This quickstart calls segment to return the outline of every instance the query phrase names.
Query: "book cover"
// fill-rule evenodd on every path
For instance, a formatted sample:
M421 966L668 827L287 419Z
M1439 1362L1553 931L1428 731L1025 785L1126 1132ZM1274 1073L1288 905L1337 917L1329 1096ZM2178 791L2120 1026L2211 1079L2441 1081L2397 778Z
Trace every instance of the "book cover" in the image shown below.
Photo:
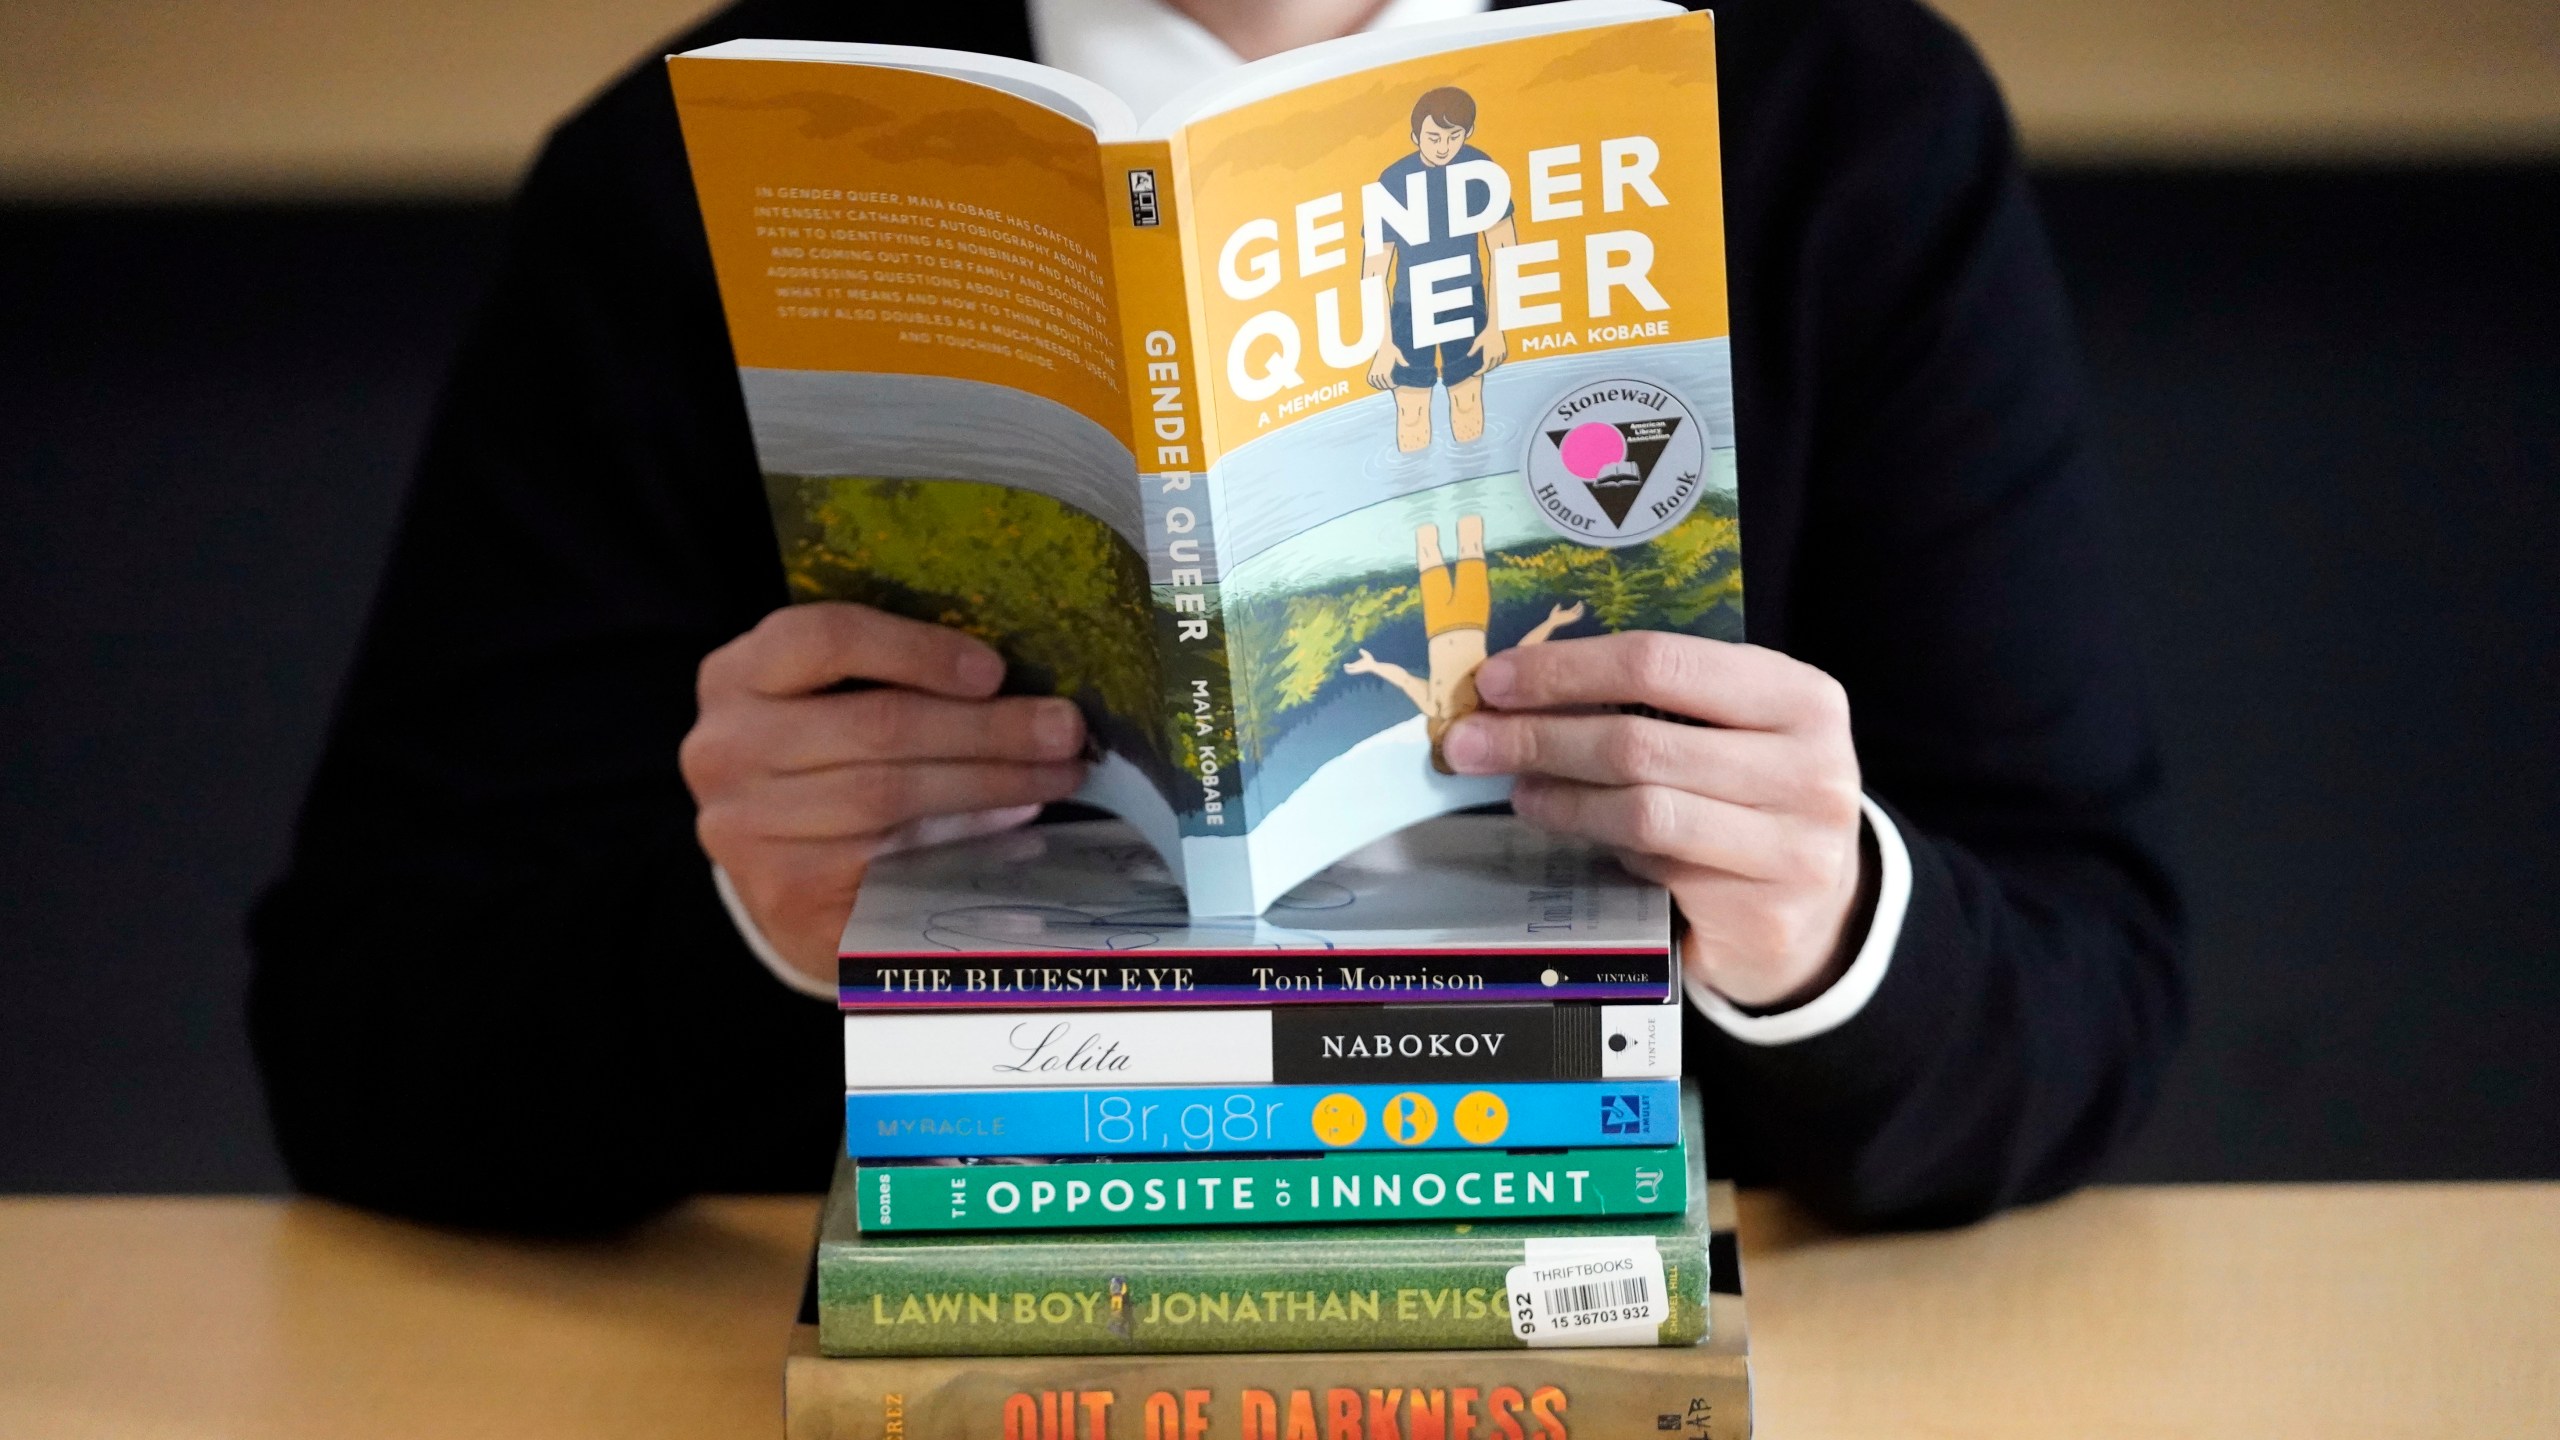
M869 1161L854 1166L858 1224L870 1232L1249 1225L1426 1219L1489 1219L1674 1214L1686 1208L1686 1168L1678 1146L1550 1151L1342 1152L1305 1157L1187 1158L1175 1160L1022 1160L981 1163Z
M1369 1440L1442 1440L1464 1433L1508 1435L1497 1414L1513 1415L1524 1435L1546 1440L1664 1434L1699 1440L1747 1440L1752 1428L1748 1320L1732 1186L1709 1185L1709 1332L1698 1345L1681 1347L1292 1352L1185 1355L1018 1356L993 1366L969 1357L834 1357L821 1351L817 1270L814 1261L786 1364L787 1433L796 1440L1013 1436L1109 1440L1176 1435L1274 1440L1311 1433ZM1544 1421L1521 1413L1541 1390L1551 1390Z
M1378 1150L1668 1145L1678 1138L1677 1080L1463 1085L1137 1087L1125 1089L855 1090L846 1092L846 1150L854 1157L877 1158L1304 1153L1351 1149Z
M1564 1004L1286 1006L1251 1010L1107 1009L1021 1013L1005 1010L845 1014L846 1088L981 1088L1017 1086L1454 1083L1679 1077L1682 1007L1676 1003L1626 1005Z
M1630 875L1602 849L1501 815L1442 816L1368 845L1300 884L1257 917L1191 915L1161 858L1123 821L1089 821L1047 825L884 857L870 867L840 940L839 999L844 1009L1003 1009L1277 1005L1449 1001L1610 1001L1664 1004L1678 999L1670 900L1663 888Z
M865 1233L859 1215L866 1201L850 1160L840 1161L821 1222L817 1261L821 1346L830 1355L986 1355L1532 1348L1552 1346L1693 1345L1708 1330L1709 1234L1703 1152L1694 1094L1685 1103L1686 1208L1676 1216L1145 1230L1002 1231L920 1235Z
M1007 655L1013 689L1075 697L1100 749L1083 799L1127 817L1159 850L1196 914L1255 914L1337 856L1423 817L1503 798L1507 780L1445 773L1436 741L1475 704L1474 669L1491 652L1559 637L1647 627L1739 639L1742 610L1712 18L1652 0L1579 0L1331 41L1240 68L1142 120L1086 81L1018 60L880 46L742 40L671 58L670 73L790 594L867 603L976 632Z

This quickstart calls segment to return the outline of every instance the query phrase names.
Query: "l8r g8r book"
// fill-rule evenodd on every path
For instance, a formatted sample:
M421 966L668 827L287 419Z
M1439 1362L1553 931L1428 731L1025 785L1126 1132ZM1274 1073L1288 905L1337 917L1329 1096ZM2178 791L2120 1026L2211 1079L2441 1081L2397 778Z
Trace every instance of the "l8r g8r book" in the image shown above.
M1476 704L1475 669L1504 648L1633 628L1741 638L1742 605L1712 18L1656 0L1577 0L1345 38L1242 66L1141 120L1100 88L1060 71L982 54L748 39L672 57L669 69L790 595L869 604L979 634L1008 658L1011 690L1074 697L1098 748L1082 799L1128 819L1160 854L1195 915L1255 915L1330 861L1419 819L1506 798L1508 779L1447 773L1438 742Z

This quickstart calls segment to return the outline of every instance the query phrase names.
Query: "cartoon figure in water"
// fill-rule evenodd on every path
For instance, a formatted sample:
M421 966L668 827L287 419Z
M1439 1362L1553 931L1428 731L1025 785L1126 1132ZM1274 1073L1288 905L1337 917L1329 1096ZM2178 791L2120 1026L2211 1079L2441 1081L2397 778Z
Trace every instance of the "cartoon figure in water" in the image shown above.
M1400 206L1414 188L1422 197L1418 238L1387 217L1370 237L1363 276L1388 278L1389 323L1366 376L1372 388L1392 390L1396 402L1398 451L1409 455L1427 449L1432 439L1431 396L1435 385L1448 389L1452 440L1463 445L1479 441L1484 431L1483 376L1507 357L1506 339L1488 312L1485 280L1493 253L1517 242L1514 214L1507 202L1499 216L1463 213L1481 201L1489 211L1494 187L1480 172L1499 169L1494 161L1466 142L1476 126L1476 102L1462 89L1441 86L1422 94L1410 114L1414 151L1386 167L1377 182Z
M1453 568L1445 564L1437 525L1426 523L1416 529L1418 576L1428 649L1428 679L1418 678L1401 665L1377 660L1365 647L1344 667L1347 674L1375 675L1401 690L1425 717L1433 767L1444 774L1453 773L1440 750L1443 738L1453 722L1479 708L1474 675L1486 657L1491 603L1482 516L1462 516L1457 523L1458 558ZM1580 602L1557 607L1518 642L1523 646L1545 642L1557 629L1581 619L1585 609Z

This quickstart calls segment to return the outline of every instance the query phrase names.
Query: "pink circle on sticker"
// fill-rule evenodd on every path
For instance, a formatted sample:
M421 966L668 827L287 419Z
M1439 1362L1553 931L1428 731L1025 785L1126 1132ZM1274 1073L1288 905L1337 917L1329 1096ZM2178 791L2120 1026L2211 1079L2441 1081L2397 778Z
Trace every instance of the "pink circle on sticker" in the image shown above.
M1627 449L1624 437L1616 427L1605 422L1591 421L1576 426L1566 434L1559 447L1561 460L1567 471L1579 479L1591 480L1626 458Z

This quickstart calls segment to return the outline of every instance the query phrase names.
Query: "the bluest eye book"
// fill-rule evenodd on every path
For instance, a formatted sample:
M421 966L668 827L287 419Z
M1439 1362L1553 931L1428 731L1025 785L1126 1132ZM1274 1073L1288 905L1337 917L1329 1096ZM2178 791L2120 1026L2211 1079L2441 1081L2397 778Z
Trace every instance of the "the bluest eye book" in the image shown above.
M883 857L869 869L839 945L839 1000L846 1011L1092 1009L1421 1003L1572 1002L1666 1005L1678 998L1670 900L1664 888L1629 874L1602 848L1540 831L1511 815L1441 816L1367 845L1292 888L1260 916L1194 916L1155 849L1123 821L1087 821L1044 826Z

